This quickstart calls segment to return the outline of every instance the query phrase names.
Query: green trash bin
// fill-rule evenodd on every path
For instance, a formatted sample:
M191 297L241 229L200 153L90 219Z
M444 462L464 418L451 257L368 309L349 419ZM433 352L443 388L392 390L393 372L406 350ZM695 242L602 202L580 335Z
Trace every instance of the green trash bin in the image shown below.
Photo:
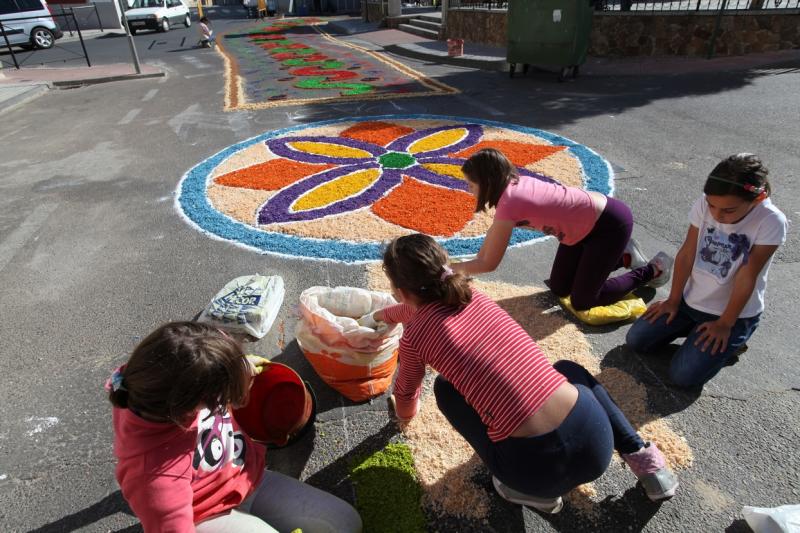
M589 43L593 14L593 9L589 0L510 0L508 11L508 36L507 59L510 64L510 76L514 76L517 66L522 64L526 73L529 65L533 65L558 69L560 82L568 75L577 76L579 66L585 62Z

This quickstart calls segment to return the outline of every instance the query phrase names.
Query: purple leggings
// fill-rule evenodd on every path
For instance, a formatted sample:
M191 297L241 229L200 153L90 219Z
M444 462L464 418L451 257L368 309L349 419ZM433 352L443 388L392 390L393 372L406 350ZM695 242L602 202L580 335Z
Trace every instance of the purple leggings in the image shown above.
M609 274L622 266L622 258L624 250L631 236L633 225L633 218L629 207L623 202L609 197L605 208L590 232L584 239L572 246L560 244L557 251L550 276L550 287L553 293L560 297L570 296L572 305L577 310L585 310L594 307L612 304L622 299L626 294L652 280L654 276L654 268L650 265L637 268L617 277L609 278Z

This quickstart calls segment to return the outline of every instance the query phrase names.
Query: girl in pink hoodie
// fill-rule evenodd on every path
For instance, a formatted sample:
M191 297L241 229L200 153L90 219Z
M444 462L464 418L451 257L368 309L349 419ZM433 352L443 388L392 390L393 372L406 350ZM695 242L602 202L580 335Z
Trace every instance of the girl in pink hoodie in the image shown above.
M175 322L161 326L138 345L127 363L114 371L107 384L110 400L113 405L114 453L117 458L116 477L125 498L147 532L215 532L272 533L300 528L305 532L361 532L361 520L355 509L342 500L287 476L265 470L265 447L247 437L227 409L245 403L252 379L266 360L246 358L239 343L219 330L195 322Z

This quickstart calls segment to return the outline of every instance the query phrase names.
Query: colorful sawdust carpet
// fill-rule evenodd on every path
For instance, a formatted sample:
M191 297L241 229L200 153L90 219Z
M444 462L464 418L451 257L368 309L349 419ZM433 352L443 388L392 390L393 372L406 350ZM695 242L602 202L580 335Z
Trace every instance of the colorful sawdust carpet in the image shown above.
M480 149L493 146L506 154L521 174L605 193L612 192L613 174L607 161L589 148L552 133L515 125L466 118L425 115L405 115L336 120L272 131L227 148L191 169L180 182L175 206L195 226L209 235L267 253L351 262L379 260L382 241L418 231L438 238L453 257L477 253L487 229L491 225L493 213L474 213L475 204L460 169L465 159ZM520 245L544 238L542 233L520 228L513 232L511 245Z
M458 93L456 89L426 76L389 57L334 37L323 31L324 24L322 20L308 18L279 20L243 33L228 33L219 42L218 51L224 56L226 68L225 110L260 109L278 106L359 100L369 100Z

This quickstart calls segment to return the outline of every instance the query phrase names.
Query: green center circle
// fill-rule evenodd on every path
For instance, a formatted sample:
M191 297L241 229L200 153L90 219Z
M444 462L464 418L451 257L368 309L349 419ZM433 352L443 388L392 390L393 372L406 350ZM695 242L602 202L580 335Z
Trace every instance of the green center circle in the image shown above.
M379 157L379 162L382 167L388 168L399 169L406 168L416 163L416 160L410 155L406 153L396 152L389 152Z

